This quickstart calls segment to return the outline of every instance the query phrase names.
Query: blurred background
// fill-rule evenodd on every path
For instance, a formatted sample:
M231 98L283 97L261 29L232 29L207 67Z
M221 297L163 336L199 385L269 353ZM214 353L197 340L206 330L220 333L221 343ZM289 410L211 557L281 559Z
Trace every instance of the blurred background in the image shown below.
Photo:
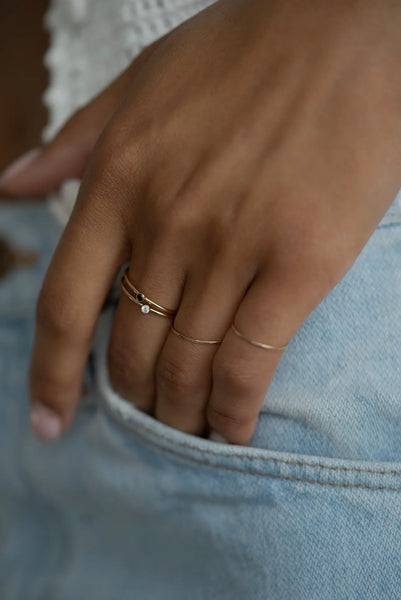
M41 130L46 121L46 112L41 99L47 83L47 74L42 60L48 44L48 37L43 24L43 19L49 0L1 0L0 29L0 74L1 82L0 105L0 171L10 162L26 151L40 143Z
M26 402L27 394L25 382L29 356L29 347L33 337L34 309L41 284L60 234L49 212L44 197L12 199L1 197L0 202L0 392L1 404L0 419L3 425L7 422L14 432L16 415L5 400ZM42 101L42 96L47 86L47 71L43 64L43 58L48 46L48 35L43 23L49 0L0 0L0 171L22 154L41 143L41 132L47 120L47 112ZM15 375L18 368L20 383ZM23 418L18 413L18 420Z

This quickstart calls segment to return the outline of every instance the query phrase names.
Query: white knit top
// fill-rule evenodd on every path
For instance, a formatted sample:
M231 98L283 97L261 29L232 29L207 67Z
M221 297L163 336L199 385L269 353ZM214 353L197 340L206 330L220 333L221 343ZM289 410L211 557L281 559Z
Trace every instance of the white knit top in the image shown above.
M81 106L85 104L123 70L141 50L184 21L214 2L216 0L52 0L45 20L50 36L50 46L45 58L45 63L49 71L49 85L44 95L44 101L49 113L48 123L43 133L44 142L50 140L69 117ZM51 203L54 213L65 223L69 215L76 196L79 182L65 182L57 195L51 198Z

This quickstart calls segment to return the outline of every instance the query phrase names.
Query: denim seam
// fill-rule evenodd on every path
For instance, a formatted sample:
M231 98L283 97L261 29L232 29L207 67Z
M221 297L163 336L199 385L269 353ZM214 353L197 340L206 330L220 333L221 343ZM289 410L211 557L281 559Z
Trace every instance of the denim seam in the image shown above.
M230 467L225 465L216 465L202 461L193 457L188 457L168 448L162 448L168 453L185 461L216 469L220 469L259 477L269 478L301 482L325 486L345 488L354 488L365 489L375 491L389 491L400 492L401 488L397 488L386 486L369 486L361 484L351 484L328 482L307 479L266 473L260 473L234 467ZM159 448L160 446L153 441L138 435L147 443L148 443ZM307 463L298 463L302 465ZM264 459L268 461L272 459Z
M354 467L340 467L325 465L317 463L311 463L300 461L293 461L271 457L257 457L244 454L230 454L219 452L215 452L211 450L198 448L189 444L171 439L163 434L155 434L153 430L142 424L141 428L153 436L156 435L158 439L163 439L170 443L177 443L180 447L187 448L194 451L219 457L230 458L245 458L250 460L281 463L296 466L304 466L336 471L353 472L367 473L383 475L401 475L401 471L391 470L381 470L365 469ZM166 451L189 460L218 468L230 468L225 466L211 465L208 463L204 463L195 458L185 456L163 446L159 442L141 435L142 433L135 428L134 433L145 442L148 442L154 446L165 449ZM115 413L113 409L106 404L113 417L117 417L125 426L129 425L127 417ZM368 486L356 485L350 487L368 487L368 489L390 489L396 491L401 491L401 488L372 488ZM240 472L249 473L258 475L258 473L246 470L234 469ZM281 476L261 474L262 476L281 477ZM306 479L294 479L301 481L311 481ZM334 485L342 485L340 484L331 484Z

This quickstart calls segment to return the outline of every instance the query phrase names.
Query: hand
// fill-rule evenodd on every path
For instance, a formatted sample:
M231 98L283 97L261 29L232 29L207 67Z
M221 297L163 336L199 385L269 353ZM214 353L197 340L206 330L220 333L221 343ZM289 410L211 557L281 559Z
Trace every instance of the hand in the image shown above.
M149 54L137 70L127 71L118 94L106 90L102 99L108 110L96 112L93 104L84 109L45 151L21 172L2 183L6 192L38 192L58 183L67 155L71 173L82 169L103 117L108 118L121 91L123 98L98 140L86 168L76 206L56 251L40 295L37 312L37 329L30 374L34 427L43 438L52 439L70 426L79 395L83 371L99 311L122 264L130 262L129 279L151 299L177 311L173 325L178 331L198 339L222 339L221 345L193 344L171 333L171 320L150 313L146 316L123 294L116 312L109 349L110 382L121 395L166 424L199 436L212 429L232 443L248 444L267 390L282 353L258 348L237 337L229 325L233 322L248 338L274 345L285 345L312 311L348 271L395 196L400 184L401 128L400 9L392 2L365 2L221 0L169 33ZM80 119L79 132L89 131L86 151L75 159L73 133L76 119ZM58 164L54 178L45 169Z

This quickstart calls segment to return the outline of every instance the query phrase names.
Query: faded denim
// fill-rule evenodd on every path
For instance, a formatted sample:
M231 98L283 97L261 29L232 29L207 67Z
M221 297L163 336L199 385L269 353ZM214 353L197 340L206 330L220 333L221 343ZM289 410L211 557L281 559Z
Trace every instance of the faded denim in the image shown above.
M401 194L398 195L349 272L320 304L291 341L274 375L251 447L225 445L183 434L138 411L112 391L108 382L105 355L115 304L111 297L100 318L86 375L89 387L71 431L53 446L34 439L29 430L26 373L33 333L34 303L60 230L44 207L0 207L0 234L11 236L15 244L39 251L42 260L35 266L16 270L0 283L0 600L399 600L401 591Z

